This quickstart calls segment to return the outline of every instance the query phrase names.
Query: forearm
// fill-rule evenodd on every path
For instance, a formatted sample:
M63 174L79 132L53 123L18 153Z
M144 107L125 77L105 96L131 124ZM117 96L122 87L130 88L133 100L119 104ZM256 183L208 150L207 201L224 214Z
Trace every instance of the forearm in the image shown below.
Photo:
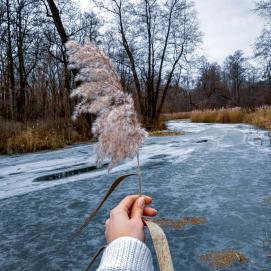
M151 253L148 247L144 243L140 241L135 238L129 237L120 237L109 244L103 254L100 265L96 271L153 271L153 266Z

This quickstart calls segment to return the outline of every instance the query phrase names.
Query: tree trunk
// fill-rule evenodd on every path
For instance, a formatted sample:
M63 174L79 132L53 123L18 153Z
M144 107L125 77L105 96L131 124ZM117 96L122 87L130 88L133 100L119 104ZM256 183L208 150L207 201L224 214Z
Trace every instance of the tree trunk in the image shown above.
M62 44L62 51L64 74L64 88L66 93L61 95L62 99L61 103L63 106L64 114L65 118L69 118L71 113L72 108L71 104L71 100L69 99L70 95L71 81L71 73L68 68L68 60L67 58L65 44L68 40L68 36L65 30L60 14L59 10L57 6L54 1L55 0L47 0L47 2L51 12L51 17L53 18L54 24L60 37ZM66 103L68 108L64 108Z
M25 72L24 53L24 45L23 47L24 42L24 38L22 20L22 16L21 11L22 13L22 9L21 7L18 11L17 33L17 48L18 60L19 80L19 93L17 96L17 103L18 113L17 120L20 121L25 121L25 98L26 92L25 94L26 88L26 76Z
M9 0L6 0L7 16L7 49L8 69L8 77L9 95L10 113L9 117L12 119L16 118L15 117L15 106L16 108L15 101L15 84L14 67L13 58L12 47L11 32L11 28L10 9L10 5Z

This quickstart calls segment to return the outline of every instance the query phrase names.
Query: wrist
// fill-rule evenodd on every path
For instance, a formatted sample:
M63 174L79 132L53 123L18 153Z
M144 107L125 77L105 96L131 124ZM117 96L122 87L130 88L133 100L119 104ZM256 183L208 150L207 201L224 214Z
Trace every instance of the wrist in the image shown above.
M143 242L136 238L127 236L125 237L120 237L111 242L108 246L104 252L101 262L101 264L98 270L130 270L144 271L147 270L153 270L152 259L151 253L149 249Z

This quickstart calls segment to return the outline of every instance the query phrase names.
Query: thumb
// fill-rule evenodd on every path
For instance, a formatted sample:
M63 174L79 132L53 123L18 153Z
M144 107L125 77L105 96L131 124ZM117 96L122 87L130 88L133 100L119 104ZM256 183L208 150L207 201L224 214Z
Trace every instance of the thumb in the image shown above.
M142 196L138 198L135 202L132 208L131 212L131 216L132 220L134 218L138 219L138 217L141 221L141 217L142 218L145 206L145 198Z

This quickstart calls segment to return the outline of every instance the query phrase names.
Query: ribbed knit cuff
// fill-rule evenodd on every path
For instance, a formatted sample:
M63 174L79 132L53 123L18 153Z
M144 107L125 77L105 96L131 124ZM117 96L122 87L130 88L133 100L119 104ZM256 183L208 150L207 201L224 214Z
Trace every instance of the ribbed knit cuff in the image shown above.
M148 247L142 242L137 239L130 237L122 237L112 241L109 245L105 250L102 257L100 265L97 271L142 271L153 271L153 266L151 253Z

